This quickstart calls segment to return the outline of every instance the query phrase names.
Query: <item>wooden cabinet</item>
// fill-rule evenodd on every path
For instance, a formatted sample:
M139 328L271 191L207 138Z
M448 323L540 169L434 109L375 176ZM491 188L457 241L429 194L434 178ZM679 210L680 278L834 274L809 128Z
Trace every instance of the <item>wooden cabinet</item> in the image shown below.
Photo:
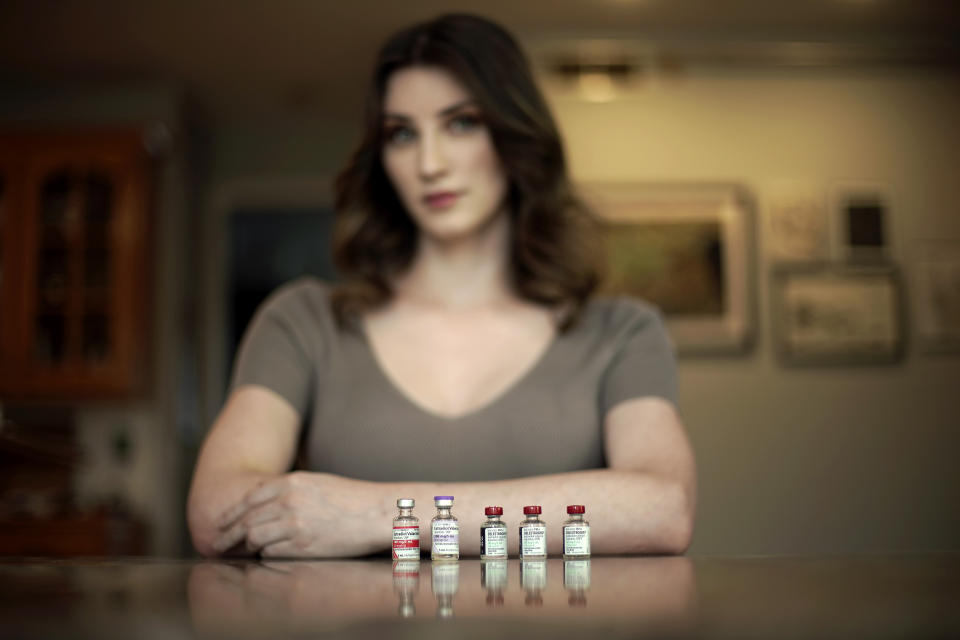
M151 278L150 161L138 131L90 131L69 133L0 133L0 399L71 400L130 396L143 389L148 377L148 306L152 293Z

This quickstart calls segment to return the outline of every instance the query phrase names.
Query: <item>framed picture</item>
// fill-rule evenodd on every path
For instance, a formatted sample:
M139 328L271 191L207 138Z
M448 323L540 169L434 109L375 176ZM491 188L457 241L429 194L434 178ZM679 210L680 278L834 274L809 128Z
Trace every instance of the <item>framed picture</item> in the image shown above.
M904 351L904 317L899 273L892 265L863 267L839 266L801 267L782 267L774 271L772 290L775 343L781 360L787 365L847 365L893 363L901 359Z
M889 261L893 245L891 211L892 196L889 189L882 185L867 183L845 183L834 184L832 201L834 237L833 260L854 263L870 263L883 264Z
M920 345L925 353L960 354L960 240L925 241L920 245L914 273L917 328Z
M810 262L819 263L828 259L830 248L830 226L827 208L827 197L825 191L816 184L797 181L780 180L767 185L763 192L763 203L766 212L767 232L765 246L770 260L781 262Z
M594 184L582 185L583 196L600 216L603 224L608 271L603 293L611 295L631 295L645 300L660 308L679 355L741 354L752 344L754 325L752 276L753 248L753 201L742 187L726 184Z

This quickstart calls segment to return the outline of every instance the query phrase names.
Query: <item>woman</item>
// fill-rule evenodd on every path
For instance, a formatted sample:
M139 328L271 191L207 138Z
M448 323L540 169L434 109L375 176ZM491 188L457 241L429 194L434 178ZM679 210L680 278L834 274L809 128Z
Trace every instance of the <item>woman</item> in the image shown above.
M595 553L682 553L691 538L695 493L692 455L674 406L674 362L657 313L645 303L626 300L588 301L598 277L590 257L588 215L571 194L559 135L519 47L501 27L478 17L451 14L397 33L381 50L368 101L365 137L336 184L338 220L335 256L347 283L333 291L317 280L303 278L277 291L258 312L241 346L230 394L201 451L189 498L188 518L195 545L205 556L237 550L269 556L355 556L387 550L397 497L415 497L421 518L430 519L433 494L454 494L461 525L461 554L478 555L477 530L486 504L502 504L508 523L518 522L523 504L541 504L548 524L559 525L568 503L587 504ZM549 553L559 553L561 540L548 535ZM290 472L298 451L304 455L298 471Z

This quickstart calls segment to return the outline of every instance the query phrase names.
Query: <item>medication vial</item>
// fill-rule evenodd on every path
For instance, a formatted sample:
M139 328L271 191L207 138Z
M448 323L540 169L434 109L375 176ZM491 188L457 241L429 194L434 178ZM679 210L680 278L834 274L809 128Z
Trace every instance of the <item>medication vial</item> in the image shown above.
M584 505L571 505L566 508L570 518L564 522L562 529L563 533L563 558L568 559L582 559L590 557L590 525L584 518L585 509Z
M413 515L414 499L406 498L397 499L397 506L399 510L399 515L393 519L393 531L392 554L393 560L409 560L413 559L420 560L420 540L419 519Z
M539 517L542 511L541 506L525 506L523 510L526 518L520 525L520 555L521 559L540 558L547 558L546 524Z
M485 508L486 521L482 523L480 531L480 559L502 559L507 558L507 528L500 518L503 512L502 507L494 506Z
M453 496L434 496L437 513L431 521L432 544L431 559L459 559L459 521L450 513L454 500Z

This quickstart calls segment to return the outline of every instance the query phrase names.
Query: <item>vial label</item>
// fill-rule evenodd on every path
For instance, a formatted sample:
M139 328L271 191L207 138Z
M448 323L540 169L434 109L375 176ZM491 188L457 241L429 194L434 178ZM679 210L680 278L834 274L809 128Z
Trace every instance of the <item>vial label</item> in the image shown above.
M563 553L566 555L590 555L590 533L589 526L585 525L568 525L563 527Z
M546 526L532 525L534 526L525 526L520 528L520 552L522 556L545 556L547 552L546 543Z
M434 554L447 555L459 554L459 522L452 520L438 520L432 522L432 541Z
M393 529L393 534L392 553L393 559L419 559L420 555L420 546L419 525L411 526L395 526Z
M480 544L481 548L480 552L481 556L494 557L507 557L507 532L506 527L489 527L481 529L481 539Z

